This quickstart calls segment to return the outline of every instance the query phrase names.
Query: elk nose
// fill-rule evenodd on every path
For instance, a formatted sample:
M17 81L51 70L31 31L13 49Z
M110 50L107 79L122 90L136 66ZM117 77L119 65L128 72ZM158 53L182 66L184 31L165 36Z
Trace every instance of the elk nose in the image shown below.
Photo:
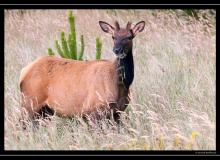
M120 47L115 48L117 47L113 48L113 52L116 54L118 54L122 52L122 48Z

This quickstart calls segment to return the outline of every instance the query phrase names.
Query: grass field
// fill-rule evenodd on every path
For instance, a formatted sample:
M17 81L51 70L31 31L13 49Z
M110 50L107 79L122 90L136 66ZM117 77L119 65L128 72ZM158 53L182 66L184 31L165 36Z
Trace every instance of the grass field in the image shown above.
M95 59L95 40L97 36L103 41L102 58L113 60L115 57L112 51L113 44L111 36L104 33L98 25L98 21L101 20L111 23L115 20L118 20L121 26L125 26L129 20L134 24L142 20L146 22L145 30L138 35L133 41L133 46L135 69L135 74L133 83L131 87L132 97L132 101L126 110L122 115L122 125L118 126L112 121L105 119L101 121L102 128L91 130L81 118L61 118L53 115L51 122L47 123L42 120L38 130L33 130L32 124L29 124L27 130L23 131L19 121L20 115L20 95L18 81L21 69L36 58L47 54L47 48L51 46L54 50L54 39L60 39L60 31L68 32L69 28L67 18L67 10L5 10L5 66L4 85L5 95L4 100L5 122L5 150L216 150L216 144L216 31L216 22L215 18L216 14L215 10L199 10L197 19L182 10L73 10L76 21L77 38L83 33L85 40L85 56L87 60Z

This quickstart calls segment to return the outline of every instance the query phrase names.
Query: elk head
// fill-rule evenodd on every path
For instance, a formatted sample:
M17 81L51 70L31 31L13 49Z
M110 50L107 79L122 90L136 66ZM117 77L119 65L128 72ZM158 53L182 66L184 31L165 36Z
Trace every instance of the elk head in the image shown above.
M123 58L127 56L127 54L132 53L132 41L135 36L144 29L145 25L145 22L143 21L138 22L134 27L131 27L131 22L128 22L126 28L120 28L119 24L116 20L114 26L114 27L107 23L102 21L99 21L99 24L101 28L104 32L109 33L111 34L114 42L113 52L120 58Z

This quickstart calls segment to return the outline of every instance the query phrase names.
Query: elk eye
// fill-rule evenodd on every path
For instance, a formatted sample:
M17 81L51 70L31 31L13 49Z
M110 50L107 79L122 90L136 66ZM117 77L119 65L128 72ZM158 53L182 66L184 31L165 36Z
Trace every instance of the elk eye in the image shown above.
M127 40L132 40L132 36L131 36L127 38L129 39Z
M113 41L115 38L113 35L112 37Z

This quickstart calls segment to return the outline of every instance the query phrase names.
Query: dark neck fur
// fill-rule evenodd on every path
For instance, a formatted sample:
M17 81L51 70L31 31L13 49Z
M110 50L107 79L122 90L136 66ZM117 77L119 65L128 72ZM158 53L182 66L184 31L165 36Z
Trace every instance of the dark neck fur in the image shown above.
M118 66L117 64L118 73L124 75L123 78L123 85L128 89L130 88L128 87L132 84L134 76L134 70L133 57L132 50L130 50L126 57L122 59L117 58ZM120 81L120 78L119 79Z

